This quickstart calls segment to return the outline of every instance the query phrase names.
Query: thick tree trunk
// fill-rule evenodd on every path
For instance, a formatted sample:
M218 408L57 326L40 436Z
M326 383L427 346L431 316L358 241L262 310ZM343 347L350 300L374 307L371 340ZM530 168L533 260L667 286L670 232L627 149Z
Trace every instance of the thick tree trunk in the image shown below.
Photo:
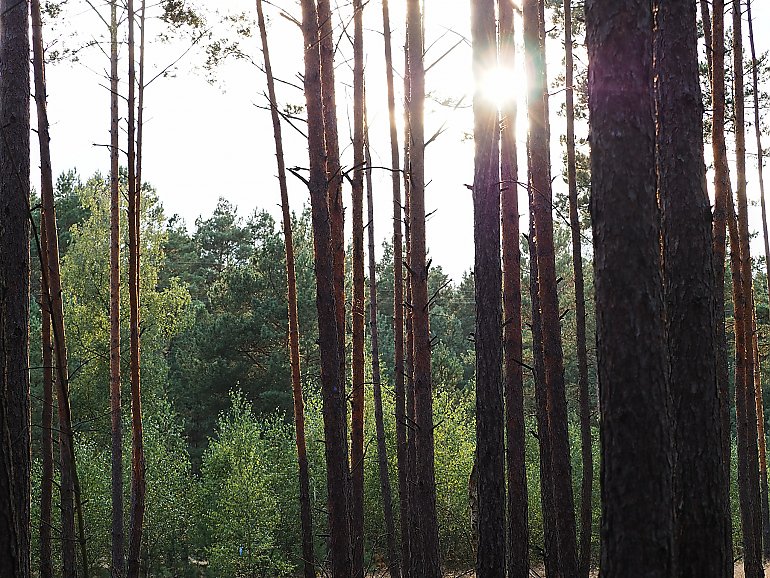
M566 136L568 184L569 190L569 209L572 244L572 257L575 291L576 343L578 362L578 389L581 442L581 459L582 467L580 515L579 575L584 578L588 578L591 561L593 465L588 373L585 296L580 219L579 214L576 167L574 101L574 78L571 0L564 0L565 38L565 83L567 131Z
M128 68L128 190L129 268L130 334L130 364L132 443L131 499L130 508L130 529L127 568L127 578L138 578L140 574L141 550L146 490L141 398L140 369L140 292L139 288L140 274L140 205L141 193L138 186L137 171L136 136L136 85L134 23L135 14L132 0L128 0Z
M722 435L721 443L724 478L729 480L731 475L731 431L729 385L729 371L725 311L725 279L726 237L728 202L732 197L724 129L725 123L725 56L724 33L724 0L714 0L710 42L712 58L712 148L715 172L715 196L712 231L715 277L715 302L717 333L717 377ZM724 539L728 547L729 558L732 559L732 521L730 504L728 499L725 516L728 521ZM725 566L724 571L727 575L733 571L731 562Z
M270 108L275 144L279 186L280 192L286 257L288 321L289 351L292 381L294 416L298 462L300 511L304 578L315 578L315 563L309 481L309 474L305 432L304 403L301 379L297 293L294 248L283 145L281 121L276 96L265 20L263 10L262 0L256 0L256 4Z
M383 411L379 347L376 266L375 251L372 165L368 137L368 122L365 145L366 179L368 215L368 251L370 310L370 329L372 377L378 456L378 464L383 505L388 559L388 568L391 578L401 578L393 511L392 496L388 463Z
M606 578L667 577L672 573L673 522L671 429L663 309L659 213L656 199L655 130L652 59L653 12L651 3L639 0L590 0L585 4L589 66L592 197L591 205L594 237L598 359L601 419L602 480L601 573Z
M111 16L110 25L111 47L110 59L111 63L111 115L110 188L111 194L110 217L110 400L111 422L111 494L112 516L111 539L111 578L123 578L125 571L124 540L123 471L123 438L121 386L121 333L120 310L120 274L121 260L120 249L122 241L120 226L121 202L119 166L119 96L117 0L110 0Z
M559 569L566 576L577 576L577 562L574 503L572 487L562 349L553 235L552 196L549 160L548 99L545 60L545 38L541 32L540 1L526 0L523 5L523 24L525 44L525 59L528 75L532 82L528 89L528 109L530 126L529 145L533 214L537 239L538 273L538 288L542 323L543 351L549 425L551 440L551 464Z
M503 275L503 353L506 432L507 496L507 569L509 578L529 578L528 494L526 472L526 451L524 411L522 326L521 313L521 259L519 242L518 167L516 135L516 121L518 106L515 98L510 98L501 109L500 177L501 181L501 220ZM515 68L516 52L513 4L504 0L498 2L499 24L499 47L500 63L504 70L511 71Z
M394 327L394 385L398 475L400 527L401 535L400 568L405 578L409 578L409 529L407 471L407 438L404 351L404 307L402 209L400 158L396 117L390 17L388 0L383 0L382 4L386 75L390 136L391 169L393 204L393 225Z
M322 391L328 500L327 504L330 538L331 574L333 578L348 578L351 573L350 540L346 490L348 474L346 433L345 426L344 375L341 371L337 322L336 291L334 281L334 261L330 221L330 210L327 201L327 182L324 152L323 104L321 98L321 66L319 50L319 21L314 0L302 0L302 24L305 54L304 85L308 118L308 136L310 171L309 183L315 254L316 298L319 326Z
M768 236L767 216L764 186L763 167L763 152L761 138L761 124L759 99L758 64L754 39L753 24L751 9L751 0L747 1L747 11L749 30L749 38L752 61L752 84L754 104L754 118L757 153L758 183L759 182L762 217L765 262L768 285L768 293L770 296L770 244ZM757 404L758 425L762 430L759 438L762 512L763 560L770 560L770 512L768 508L768 488L766 460L766 442L764 434L764 412L760 411L762 399L761 381L761 366L757 351L755 348L756 374L760 379L757 379ZM756 329L755 331L755 343L757 342Z
M0 575L27 578L30 574L30 474L31 468L30 435L29 346L30 249L29 240L30 115L29 38L29 1L0 0L0 126L3 130L0 145L0 283Z
M415 403L416 481L416 504L419 520L419 542L412 542L420 551L422 561L422 572L418 575L424 578L440 578L441 568L436 509L436 498L431 367L431 339L429 323L428 270L425 228L424 106L425 98L425 80L423 54L423 30L421 8L418 0L407 0L407 30L409 57L410 91L409 108L410 144L410 231L411 248L410 265L412 301L411 305L413 325L413 374Z
M674 536L675 574L682 577L723 576L728 552L725 540L725 501L729 499L729 478L725 478L720 449L721 435L717 381L716 321L710 203L705 186L702 101L699 83L696 4L684 1L665 2L658 0L654 46L657 116L658 186L663 226L664 291L673 428L674 467L673 477L675 530Z
M494 103L479 90L484 74L497 65L497 44L494 0L474 0L471 5L471 20L474 74L477 87L474 99L474 117L475 165L473 191L475 264L474 271L476 329L475 334L476 369L476 457L478 470L479 532L476 571L480 578L498 577L505 575L505 524L504 413L502 379L502 314L500 297L502 289L500 239L500 169L498 112Z
M365 156L364 151L364 112L365 104L364 81L363 22L363 0L353 0L354 20L354 68L353 89L354 95L353 138L352 221L353 237L352 255L353 281L351 306L352 320L352 342L351 453L351 534L353 559L352 578L363 578L364 571L364 403L365 359L365 284L363 215L364 175Z

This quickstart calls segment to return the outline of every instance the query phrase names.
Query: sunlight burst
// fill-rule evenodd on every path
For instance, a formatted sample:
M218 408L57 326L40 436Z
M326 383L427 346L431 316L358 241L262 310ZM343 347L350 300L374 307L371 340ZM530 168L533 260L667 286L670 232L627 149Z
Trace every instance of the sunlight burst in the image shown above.
M486 72L482 80L480 88L481 95L487 100L495 104L499 109L504 107L515 100L522 103L526 93L526 84L524 76L517 73L516 69L500 66L496 66Z

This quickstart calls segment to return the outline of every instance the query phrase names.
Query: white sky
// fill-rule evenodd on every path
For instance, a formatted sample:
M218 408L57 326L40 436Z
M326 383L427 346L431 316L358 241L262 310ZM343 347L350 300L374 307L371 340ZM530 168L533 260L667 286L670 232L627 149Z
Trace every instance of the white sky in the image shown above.
M244 217L256 208L267 209L280 220L272 128L268 111L255 106L264 104L265 81L262 73L249 62L230 62L218 70L215 86L206 82L200 51L193 50L177 65L175 78L160 78L146 90L145 110L144 179L156 186L168 216L178 212L192 228L198 215L209 216L221 196L235 203ZM426 135L431 135L446 121L446 131L426 150L427 210L437 210L427 225L431 258L456 280L473 265L472 197L465 185L473 181L473 144L463 136L472 130L471 104L472 76L469 43L463 42L427 74L427 90L436 100L466 97L457 111L428 99ZM109 149L96 145L109 143L109 96L102 76L109 63L97 47L82 51L79 63L51 65L47 71L54 174L76 167L84 178L98 170L109 171ZM373 165L390 166L380 1L371 0L365 10L368 103ZM426 0L427 66L464 38L470 38L469 0ZM303 69L301 30L279 15L275 6L265 5L274 74L300 85L297 74ZM70 37L75 30L81 42L101 38L107 30L83 0L69 0L66 29L46 30L48 44L57 37L57 48L78 41ZM392 212L390 173L375 170L376 235L381 240L390 237ZM350 67L340 59L337 77L341 147L350 166L351 115L345 107L350 98ZM148 69L161 70L185 51L187 45L179 39L163 44L155 42L148 46ZM553 175L560 173L562 155L557 137L564 132L564 119L556 115L564 93L552 88ZM390 2L396 72L403 70L403 2ZM290 127L284 126L287 166L307 166L307 150L302 138ZM770 9L757 4L754 15L758 51L770 49ZM256 19L253 0L219 0L216 5L221 12L244 12ZM303 184L289 176L291 208L298 211L310 198ZM549 43L549 77L553 80L562 71L560 42ZM278 97L282 104L305 104L300 90L280 85ZM258 37L244 40L243 46L259 63ZM757 201L756 172L749 157L750 198ZM275 0L293 14L299 14L295 1ZM396 79L397 107L401 107L401 78ZM156 21L147 26L150 36L162 30ZM351 11L348 2L340 2L345 19ZM348 40L340 41L341 53L350 53ZM758 228L758 210L752 209L753 229ZM753 133L749 139L749 152L753 152ZM522 193L519 206L526 206ZM554 185L563 186L560 177ZM523 116L518 126L525 127Z

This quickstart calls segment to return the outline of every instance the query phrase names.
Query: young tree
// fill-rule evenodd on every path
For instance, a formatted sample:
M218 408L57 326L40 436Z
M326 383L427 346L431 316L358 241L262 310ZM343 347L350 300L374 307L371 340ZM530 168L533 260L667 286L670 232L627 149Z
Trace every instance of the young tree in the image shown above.
M576 347L578 362L578 389L581 443L582 478L581 482L580 515L579 575L584 578L589 575L591 558L593 468L586 334L586 315L581 233L578 198L575 140L574 77L571 0L564 0L565 54L565 104L567 125L566 132L567 162L567 176L569 191L569 211L572 245L572 257L575 291Z
M428 273L425 227L425 150L424 117L425 85L423 19L419 0L407 0L407 39L409 59L409 73L410 95L408 107L410 140L409 151L409 196L410 200L409 229L411 252L409 263L411 283L411 314L413 326L413 370L415 418L416 482L415 496L419 522L419 542L413 540L412 544L418 547L422 570L418 575L425 578L438 578L441 574L441 567L437 526L431 367L431 340L429 320Z
M0 575L27 578L30 574L30 477L31 465L30 444L29 337L29 274L30 270L29 243L30 111L29 40L29 1L0 0L0 125L2 132L0 143L0 235Z
M389 116L392 190L393 200L393 240L394 314L394 382L398 477L401 542L400 566L405 578L409 578L409 522L407 472L408 467L406 413L404 349L404 304L402 211L401 180L398 135L397 131L390 17L388 0L383 0L382 5L388 111Z
M538 275L538 288L541 313L545 378L547 392L548 426L551 439L551 461L553 493L559 566L560 571L569 576L577 575L577 562L574 509L569 451L563 359L553 237L552 192L550 176L547 81L545 63L545 36L541 29L544 24L541 18L541 3L537 0L526 0L523 5L523 24L526 68L529 80L528 91L530 182L532 189L532 209L537 239Z
M351 573L349 521L346 495L348 470L345 426L344 375L340 370L340 355L337 322L336 290L334 280L334 260L330 220L330 210L327 200L327 180L324 153L323 105L321 98L321 66L319 46L319 23L315 0L302 0L302 25L304 45L304 87L307 107L310 174L309 183L315 252L316 300L318 314L326 464L327 468L328 511L332 578L347 578Z
M516 121L518 106L515 98L508 98L501 109L500 159L502 256L503 264L503 350L505 413L506 426L507 502L508 512L507 529L508 575L512 578L527 578L529 574L529 541L524 408L522 324L521 313L521 260L519 240L518 169L516 133ZM512 3L500 0L498 4L499 24L499 56L502 69L510 72L514 69L516 54L514 11Z
M674 458L673 485L675 512L675 568L678 576L722 576L729 561L725 536L725 500L729 500L729 479L725 479L720 450L721 429L717 383L716 313L714 303L714 282L710 203L705 185L702 108L698 62L696 7L691 1L657 1L654 52L656 86L658 191L662 217L664 281L669 374L672 409Z
M587 42L590 68L589 87L592 193L591 208L594 240L598 362L600 390L602 457L602 486L601 566L603 576L626 578L672 575L673 520L670 405L666 376L666 349L664 329L659 216L656 197L655 128L653 89L652 3L638 0L589 0L586 4Z
M352 306L352 379L351 450L351 535L353 551L352 578L363 578L364 574L364 435L365 327L365 293L363 200L365 156L364 151L364 116L365 102L364 85L363 0L353 0L354 39L353 120L353 141L352 218L353 240L352 265L353 271Z
M275 143L279 186L281 201L286 259L287 286L288 290L287 302L289 325L288 332L296 441L298 460L300 511L302 538L303 569L305 578L314 578L314 552L312 526L312 513L310 499L308 462L306 447L304 404L301 377L297 291L294 248L283 145L281 121L277 101L262 0L257 0L256 5L268 92L268 96Z
M500 241L500 171L498 111L495 104L479 90L485 74L497 66L497 44L494 0L473 0L471 4L471 19L474 74L477 86L474 98L474 119L475 165L473 189L475 265L474 269L476 325L475 338L476 362L476 456L478 469L479 535L476 570L479 578L491 578L505 574L505 521L504 415L502 381L502 316L500 295L502 291Z

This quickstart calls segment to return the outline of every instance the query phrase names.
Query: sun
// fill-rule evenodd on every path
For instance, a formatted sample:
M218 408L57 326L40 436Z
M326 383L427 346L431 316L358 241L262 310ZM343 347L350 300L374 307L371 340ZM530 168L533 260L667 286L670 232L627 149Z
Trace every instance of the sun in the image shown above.
M482 97L488 101L496 105L498 109L501 109L515 101L523 104L526 93L526 81L525 76L521 74L514 68L499 66L487 70L483 76L479 87Z

